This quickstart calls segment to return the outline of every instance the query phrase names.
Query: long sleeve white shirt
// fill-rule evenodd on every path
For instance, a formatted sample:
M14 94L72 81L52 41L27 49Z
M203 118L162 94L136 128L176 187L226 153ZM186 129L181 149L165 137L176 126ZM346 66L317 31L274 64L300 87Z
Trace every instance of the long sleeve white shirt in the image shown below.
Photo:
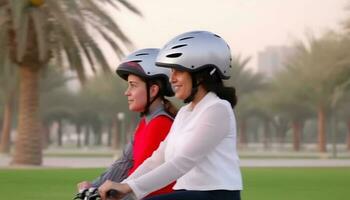
M169 133L165 141L161 143L158 149L130 176L122 182L128 184L137 198L141 199L151 192L163 187L176 180L175 190L181 189L190 190L242 190L242 180L239 165L239 159L236 150L236 122L235 117L229 102L221 99L210 91L191 111L191 104L182 107L179 111L176 117Z

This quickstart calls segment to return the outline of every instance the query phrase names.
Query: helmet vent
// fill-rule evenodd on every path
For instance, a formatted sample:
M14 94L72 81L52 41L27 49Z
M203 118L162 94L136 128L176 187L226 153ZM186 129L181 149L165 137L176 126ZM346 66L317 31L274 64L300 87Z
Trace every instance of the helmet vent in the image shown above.
M219 38L221 38L219 35L215 34L213 35Z
M150 55L147 53L139 53L141 54L136 54L135 56Z
M177 45L171 48L172 49L180 48L186 46L187 46L187 44L183 44L181 45Z
M141 60L132 60L131 62L139 63L143 61Z
M176 58L181 56L183 54L181 53L175 53L167 55L166 56L166 57L171 58Z
M181 41L194 38L195 37L184 37L186 38L182 38L178 41Z

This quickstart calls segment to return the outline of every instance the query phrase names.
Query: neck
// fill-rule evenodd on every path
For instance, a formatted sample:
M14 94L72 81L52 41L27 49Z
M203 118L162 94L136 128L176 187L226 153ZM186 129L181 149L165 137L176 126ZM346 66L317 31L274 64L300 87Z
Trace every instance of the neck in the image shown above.
M198 103L199 102L201 101L208 92L200 85L199 87L198 85L198 90L190 106L191 106L191 110L193 110Z
M150 105L149 110L149 114L153 112L160 106L163 104L161 98L156 98L158 99L154 100L152 104Z

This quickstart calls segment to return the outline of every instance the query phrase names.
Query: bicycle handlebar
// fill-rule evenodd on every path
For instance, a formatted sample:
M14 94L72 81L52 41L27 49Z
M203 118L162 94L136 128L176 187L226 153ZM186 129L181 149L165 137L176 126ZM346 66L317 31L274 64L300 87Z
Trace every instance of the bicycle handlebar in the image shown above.
M118 195L120 192L114 189L110 189L112 190L107 191L106 195L108 199L109 198L116 199Z
M100 194L99 196L98 189L96 188L88 188L90 189L85 189L76 194L76 196L72 199L75 200L99 200L100 198ZM118 195L120 192L114 189L112 189L106 192L107 199L109 199L114 200L112 199L117 199Z

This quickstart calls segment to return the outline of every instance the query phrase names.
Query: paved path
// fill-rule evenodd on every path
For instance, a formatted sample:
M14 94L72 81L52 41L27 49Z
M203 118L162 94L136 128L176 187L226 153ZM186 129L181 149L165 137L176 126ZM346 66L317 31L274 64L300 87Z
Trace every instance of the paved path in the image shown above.
M241 159L241 166L244 167L350 167L350 159ZM72 168L82 168L103 167L107 167L113 162L112 158L105 157L87 158L65 157L45 157L43 161L43 167L47 167L52 168L57 167L62 168L63 167ZM3 156L3 154L0 158L0 168L9 168L10 158L7 156Z

